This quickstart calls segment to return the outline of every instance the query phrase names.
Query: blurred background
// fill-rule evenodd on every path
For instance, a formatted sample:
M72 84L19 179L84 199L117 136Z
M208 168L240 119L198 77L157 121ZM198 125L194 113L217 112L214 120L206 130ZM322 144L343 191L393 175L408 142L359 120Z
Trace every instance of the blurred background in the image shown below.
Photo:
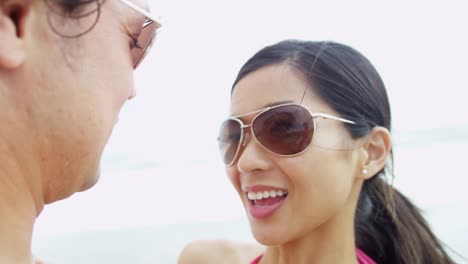
M253 242L241 203L227 179L218 152L216 139L219 124L228 114L230 87L241 65L260 48L287 38L314 40L333 40L350 45L360 51L373 62L386 84L392 107L396 172L394 185L420 206L435 232L449 247L468 258L468 207L466 158L468 146L467 75L468 48L466 1L393 1L384 3L375 1L274 1L270 0L206 1L149 0L153 14L162 17L164 24L151 52L135 73L137 96L125 106L103 156L101 180L93 189L46 207L36 223L33 245L34 254L51 263L176 263L177 255L185 244L194 239L211 239L222 238ZM452 254L461 264L468 262Z

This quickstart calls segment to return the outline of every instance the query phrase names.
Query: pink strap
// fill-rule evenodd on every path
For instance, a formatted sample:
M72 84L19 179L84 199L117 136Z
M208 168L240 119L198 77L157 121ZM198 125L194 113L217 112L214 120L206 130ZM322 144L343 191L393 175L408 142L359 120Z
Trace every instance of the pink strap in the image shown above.
M259 256L253 260L250 264L258 264L260 260L263 256L263 254Z
M378 264L374 261L362 251L360 249L356 248L356 254L359 264ZM260 260L263 256L263 254L253 260L250 264L258 264Z
M374 261L362 251L360 249L356 248L356 253L357 259L359 263L360 264L376 264L376 262Z

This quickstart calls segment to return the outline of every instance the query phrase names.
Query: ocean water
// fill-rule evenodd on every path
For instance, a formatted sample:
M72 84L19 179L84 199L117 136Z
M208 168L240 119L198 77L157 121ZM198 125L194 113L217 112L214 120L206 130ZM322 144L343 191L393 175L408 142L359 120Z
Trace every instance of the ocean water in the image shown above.
M215 239L219 238L248 241L254 241L250 234L242 206L224 174L224 169L218 160L217 153L208 151L205 158L188 154L176 162L173 156L157 159L152 156L149 149L147 153L127 151L106 156L103 161L103 174L98 185L88 191L76 195L66 200L48 206L37 221L33 242L33 253L50 263L96 264L101 263L176 263L177 255L187 242L197 239ZM468 127L461 128L406 131L394 134L395 174L394 185L421 208L437 236L451 248L468 258L468 198L467 191L468 175L467 171ZM459 263L468 263L453 253Z

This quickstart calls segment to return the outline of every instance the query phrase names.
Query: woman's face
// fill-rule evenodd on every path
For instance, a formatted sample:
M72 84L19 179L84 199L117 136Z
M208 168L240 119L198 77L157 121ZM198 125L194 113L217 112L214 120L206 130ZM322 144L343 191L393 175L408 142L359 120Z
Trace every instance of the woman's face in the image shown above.
M145 17L133 11L116 0L103 1L100 10L99 19L94 28L82 36L75 38L65 38L59 34L83 31L84 25L88 26L96 19L95 15L77 19L61 17L44 4L36 6L36 12L28 26L30 26L31 50L23 66L28 77L17 83L25 87L22 100L27 100L28 113L25 122L31 125L31 129L36 139L37 157L41 157L41 172L46 178L46 202L64 198L76 191L84 190L94 185L99 175L99 165L102 152L118 119L119 112L126 101L134 96L133 72L134 66L131 55L133 40L131 36L139 34ZM96 2L80 8L91 9ZM134 2L143 7L140 2ZM49 1L37 1L43 3Z
M332 137L340 137L340 141L353 141L341 122L326 122L322 119L316 118L316 132L326 136L314 138L314 143L302 154L291 157L280 157L262 148L251 136L235 163L226 169L229 179L239 194L247 213L254 237L261 243L267 245L279 245L297 239L311 232L324 229L339 222L352 225L352 217L358 192L355 178L361 169L358 165L361 157L358 150L340 150L318 147L320 138ZM251 73L239 81L233 90L231 105L231 115L238 115L264 108L268 105L289 101L300 104L303 93L307 89L302 104L313 112L325 113L340 116L309 89L299 73L284 64L265 67ZM241 118L244 124L249 124L254 116L246 116ZM263 199L265 192L269 193L269 198ZM262 193L262 199L258 200L257 193Z

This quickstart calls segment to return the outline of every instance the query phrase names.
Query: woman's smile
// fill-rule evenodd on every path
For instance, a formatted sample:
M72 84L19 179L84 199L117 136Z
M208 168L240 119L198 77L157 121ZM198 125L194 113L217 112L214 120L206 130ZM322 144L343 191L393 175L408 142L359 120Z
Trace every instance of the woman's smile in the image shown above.
M257 185L251 187L243 188L245 192L247 199L247 204L248 210L251 216L259 219L266 218L270 216L274 213L282 206L286 199L288 195L288 191L287 190L270 186Z

